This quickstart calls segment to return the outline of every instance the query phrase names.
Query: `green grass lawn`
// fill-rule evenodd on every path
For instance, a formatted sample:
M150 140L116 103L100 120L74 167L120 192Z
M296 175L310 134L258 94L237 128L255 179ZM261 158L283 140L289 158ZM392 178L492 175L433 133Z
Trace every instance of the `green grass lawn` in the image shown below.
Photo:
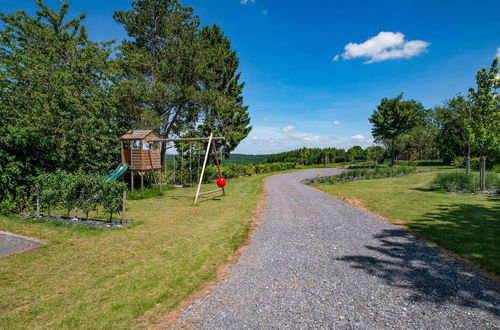
M459 255L471 261L487 271L500 275L500 198L496 196L461 194L452 194L430 190L431 184L438 172L447 170L434 168L432 172L425 172L394 178L352 181L340 184L316 186L317 188L338 197L361 200L366 208L375 212L391 220L402 224L443 248Z
M134 227L107 230L57 225L50 223L31 223L14 218L0 217L0 230L48 240L48 244L42 248L0 259L0 328L6 329L23 328L85 328L90 329L134 327L136 321L148 312L150 323L174 307L215 277L217 268L227 261L227 257L244 241L248 234L252 216L262 191L263 174L229 181L226 191L227 195L218 200L210 200L202 196L198 206L191 206L195 187L166 191L164 196L143 200L129 201L128 219L138 223ZM204 185L203 190L214 189L213 185Z

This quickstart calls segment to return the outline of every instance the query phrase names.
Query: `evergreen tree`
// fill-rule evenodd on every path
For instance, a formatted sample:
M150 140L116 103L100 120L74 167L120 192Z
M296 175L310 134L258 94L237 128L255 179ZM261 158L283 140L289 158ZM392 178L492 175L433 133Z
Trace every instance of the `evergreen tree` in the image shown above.
M115 12L114 18L118 23L123 24L131 40L125 40L121 46L117 62L122 71L122 79L115 92L115 100L118 107L131 127L152 129L158 132L161 138L169 138L175 136L207 136L211 133L224 136L227 141L219 143L226 157L252 129L249 125L250 119L247 111L248 107L243 105L242 91L245 84L239 82L240 75L237 71L239 62L236 52L231 49L230 41L216 25L199 29L199 18L193 14L192 8L181 6L177 0L140 0L132 3L132 10ZM162 152L162 160L166 151L164 144Z
M132 2L132 10L115 12L114 19L124 27L131 40L124 40L120 47L117 62L122 72L122 79L115 92L115 100L117 107L132 128L147 128L155 130L162 139L181 134L188 123L193 121L199 110L198 102L200 89L198 82L201 76L201 67L200 44L197 39L199 18L193 14L192 8L181 6L177 0L141 0ZM166 150L163 144L162 155L163 160Z
M199 114L199 120L202 124L195 128L199 136L207 136L211 133L225 137L226 141L220 142L224 155L228 156L247 135L251 130L248 106L244 106L242 94L244 83L239 83L240 75L237 71L240 62L235 52L231 48L231 43L216 24L210 27L203 27L200 32L200 41L204 52L202 56L206 59L201 80L203 88L201 103L201 110Z

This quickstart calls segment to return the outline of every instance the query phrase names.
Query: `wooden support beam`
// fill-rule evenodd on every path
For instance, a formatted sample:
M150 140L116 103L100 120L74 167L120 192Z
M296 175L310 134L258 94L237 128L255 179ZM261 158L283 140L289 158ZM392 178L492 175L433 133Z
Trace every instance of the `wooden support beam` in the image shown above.
M196 204L198 200L199 195L205 169L208 157L210 150L213 135L211 132L210 134L205 155L201 173L200 176L198 185L194 199L194 204Z
M134 192L134 172L135 171L131 170L131 191Z
M159 139L161 138L156 139L156 138L146 140L149 142L194 142L201 141L199 142L206 141L225 141L225 137L211 137L213 138L207 137L203 137L201 138L179 138Z
M141 193L144 189L144 171L140 171L139 174L140 172L141 180Z
M219 188L217 189L205 192L202 192L197 195L200 196L201 196L210 194L218 192L223 191L223 188Z

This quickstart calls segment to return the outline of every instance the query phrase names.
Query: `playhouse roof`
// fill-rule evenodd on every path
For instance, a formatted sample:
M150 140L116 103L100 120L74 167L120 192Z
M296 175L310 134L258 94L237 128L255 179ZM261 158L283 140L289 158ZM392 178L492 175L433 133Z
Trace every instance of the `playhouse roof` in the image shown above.
M154 138L158 138L158 136L151 130L131 130L124 134L121 138L121 140L142 140L148 137Z

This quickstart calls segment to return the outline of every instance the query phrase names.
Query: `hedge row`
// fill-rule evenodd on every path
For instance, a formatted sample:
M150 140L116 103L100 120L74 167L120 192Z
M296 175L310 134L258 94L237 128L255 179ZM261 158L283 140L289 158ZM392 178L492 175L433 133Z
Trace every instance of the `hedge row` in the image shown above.
M365 179L376 179L381 178L394 177L408 174L416 172L416 168L408 166L395 166L393 167L384 167L372 169L356 169L344 171L337 175L333 176L318 177L312 180L312 183L321 184L333 184L352 180Z
M50 213L51 209L58 208L66 209L68 218L72 209L76 210L80 209L88 216L89 212L102 208L106 214L109 214L111 221L113 213L120 213L122 205L122 192L127 189L125 183L119 182L107 182L104 177L86 174L70 174L63 172L58 172L53 174L43 174L38 177L37 184L41 209Z
M291 162L278 162L274 163L266 163L249 165L245 164L235 164L228 166L223 166L223 176L226 178L234 178L255 175L253 174L258 174L281 171L293 169L295 168L295 163ZM212 166L206 168L204 181L209 182L215 180L217 177L217 172L216 167Z

